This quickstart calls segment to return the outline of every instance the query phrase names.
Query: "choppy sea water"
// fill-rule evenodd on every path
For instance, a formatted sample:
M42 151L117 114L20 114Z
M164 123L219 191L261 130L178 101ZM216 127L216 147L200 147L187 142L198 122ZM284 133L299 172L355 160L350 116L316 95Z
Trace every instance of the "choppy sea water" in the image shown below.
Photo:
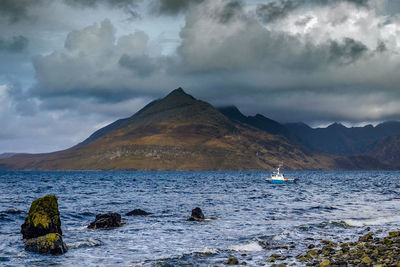
M355 240L364 232L367 225L373 231L383 230L382 234L400 227L400 172L285 172L286 176L299 178L298 184L278 185L268 184L264 180L271 172L134 172L89 171L85 172L0 172L0 265L7 266L223 266L230 254L251 266L268 265L265 261L273 252L290 256L285 262L289 264L297 261L294 256L304 251L308 244L317 243L317 239L342 240L346 239ZM66 254L59 256L41 255L24 251L20 228L33 200L47 194L54 194L58 196L63 232L63 237L69 248ZM110 230L92 230L85 228L94 218L97 213L119 212L126 224L122 227ZM201 207L206 217L211 219L204 222L190 222L185 220L190 216L191 208ZM123 214L137 208L154 213L149 216L128 217Z

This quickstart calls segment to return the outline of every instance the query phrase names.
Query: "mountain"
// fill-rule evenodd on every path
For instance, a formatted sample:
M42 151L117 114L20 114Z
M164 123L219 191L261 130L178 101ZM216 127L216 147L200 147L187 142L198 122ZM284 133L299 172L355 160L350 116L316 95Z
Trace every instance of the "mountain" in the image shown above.
M261 115L245 116L236 108L232 107L217 109L205 102L194 98L178 88L163 98L150 103L131 117L118 120L95 132L84 141L66 150L43 154L17 154L11 157L0 159L0 169L47 170L248 170L273 169L282 161L286 169L388 169L392 167L368 155L355 155L351 157L332 155L322 152L314 152L298 142L296 137L288 127ZM302 125L305 130L313 132L312 128Z
M366 154L377 159L381 162L395 167L400 169L400 135L395 135L383 138L375 142L368 146Z
M349 128L339 123L335 123L325 128L316 128L314 129L303 123L290 123L285 125L292 133L296 135L299 141L305 146L314 151L318 151L336 155L346 155L344 156L364 154L372 155L369 150L372 144L384 138L400 134L400 122L386 122L375 126L369 125L362 127L353 127Z
M270 119L260 114L256 114L255 116L246 116L240 112L238 108L234 106L228 106L226 107L222 107L218 108L219 111L231 120L235 122L241 122L272 134L278 135L282 135L286 137L291 140L295 140L296 138L294 134L286 127L278 122Z
M15 153L4 153L0 154L0 159L4 158L8 158L13 156L17 154Z
M151 103L132 116L115 122L103 128L96 132L83 142L67 150L46 154L32 155L20 154L8 159L1 159L0 163L4 169L75 170L129 169L148 170L184 170L271 169L276 167L281 161L285 162L285 167L291 169L315 169L332 168L333 160L327 155L313 155L299 146L290 142L285 136L268 132L247 124L233 121L209 104L191 97L180 88L173 91L164 98Z

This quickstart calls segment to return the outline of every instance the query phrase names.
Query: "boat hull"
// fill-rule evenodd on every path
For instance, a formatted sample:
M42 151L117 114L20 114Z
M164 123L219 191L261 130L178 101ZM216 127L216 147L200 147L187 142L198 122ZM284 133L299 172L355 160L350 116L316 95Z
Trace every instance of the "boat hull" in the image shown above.
M295 179L287 179L283 180L268 180L266 181L272 184L285 184L296 183L297 180Z

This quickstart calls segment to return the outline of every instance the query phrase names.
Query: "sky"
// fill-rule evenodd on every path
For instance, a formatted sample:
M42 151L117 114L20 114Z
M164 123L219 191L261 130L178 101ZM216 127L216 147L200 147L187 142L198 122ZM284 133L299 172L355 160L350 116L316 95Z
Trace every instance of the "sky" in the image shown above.
M400 119L400 1L394 0L150 0L0 0L0 152L48 152L68 148L82 141L96 130L118 119L131 116L150 101L163 97L175 88L181 87L189 94L218 106L234 105L247 115L261 114L281 122L304 122L314 125L326 125L333 122L341 122L351 126Z

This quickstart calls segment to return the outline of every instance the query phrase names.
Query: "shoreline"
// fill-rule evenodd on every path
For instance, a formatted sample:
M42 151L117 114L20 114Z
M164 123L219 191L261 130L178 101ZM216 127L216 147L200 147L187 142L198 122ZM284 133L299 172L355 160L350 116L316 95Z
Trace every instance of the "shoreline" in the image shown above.
M378 230L374 232L370 232L359 236L357 241L351 241L347 238L340 242L327 240L321 240L317 242L310 243L305 253L298 254L296 257L296 262L286 262L287 259L292 259L292 257L284 255L284 253L277 254L277 253L272 254L266 261L266 265L281 267L288 266L296 266L299 264L309 266L371 266L378 267L393 266L400 267L400 228L396 231L392 231L381 237L376 236L382 234L382 230ZM369 226L364 230L370 231Z

